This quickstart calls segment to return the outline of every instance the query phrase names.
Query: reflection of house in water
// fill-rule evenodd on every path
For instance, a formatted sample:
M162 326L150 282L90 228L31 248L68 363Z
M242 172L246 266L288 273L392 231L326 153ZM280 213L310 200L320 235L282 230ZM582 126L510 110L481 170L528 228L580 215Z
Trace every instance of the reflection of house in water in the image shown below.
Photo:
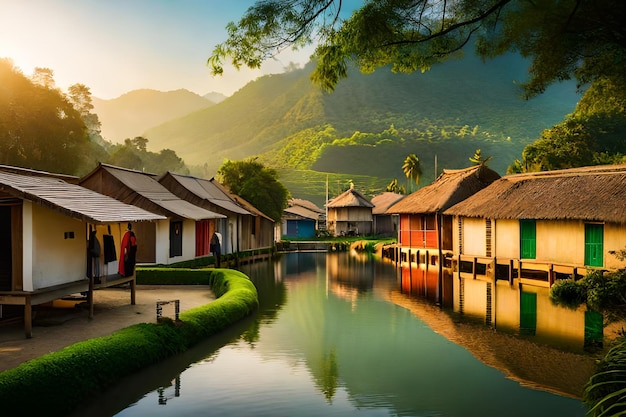
M626 212L623 198L626 194L626 165L591 167L505 176L487 188L448 210L445 214L454 215L454 251L456 255L455 307L458 311L483 317L487 323L502 328L514 328L532 334L558 333L560 339L593 342L602 340L602 319L601 314L580 309L575 311L553 306L548 298L549 290L555 280L572 277L579 278L592 270L613 270L626 266L610 253L626 247Z
M444 214L445 210L486 187L500 176L496 172L483 165L479 165L460 170L446 170L431 184L411 194L390 207L386 213L399 214L400 218L399 239L393 257L401 262L402 274L402 284L405 291L418 295L422 295L448 306L452 306L452 282L449 268L451 264L444 259L451 259L453 253L452 232L452 217Z

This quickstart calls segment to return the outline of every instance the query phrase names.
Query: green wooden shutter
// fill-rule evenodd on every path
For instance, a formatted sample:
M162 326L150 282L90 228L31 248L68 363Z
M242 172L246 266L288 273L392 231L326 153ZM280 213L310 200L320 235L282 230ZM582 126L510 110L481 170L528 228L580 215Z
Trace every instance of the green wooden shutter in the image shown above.
M536 224L535 220L520 220L520 257L523 259L536 259Z
M603 224L585 224L585 265L590 266L603 266Z
M520 292L520 334L533 335L536 333L537 312L537 293Z

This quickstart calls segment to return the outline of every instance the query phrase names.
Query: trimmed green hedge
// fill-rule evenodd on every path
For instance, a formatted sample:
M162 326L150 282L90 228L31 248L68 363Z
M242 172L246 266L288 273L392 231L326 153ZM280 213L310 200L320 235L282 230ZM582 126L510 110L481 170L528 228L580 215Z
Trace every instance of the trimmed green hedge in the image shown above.
M227 269L193 270L157 268L138 271L143 283L158 284L168 283L209 284L217 299L207 304L180 313L180 322L144 323L127 327L108 336L84 341L24 363L17 367L0 373L0 410L10 416L31 415L59 416L68 414L92 394L110 386L123 377L185 350L248 315L258 307L258 294L252 282L241 272Z

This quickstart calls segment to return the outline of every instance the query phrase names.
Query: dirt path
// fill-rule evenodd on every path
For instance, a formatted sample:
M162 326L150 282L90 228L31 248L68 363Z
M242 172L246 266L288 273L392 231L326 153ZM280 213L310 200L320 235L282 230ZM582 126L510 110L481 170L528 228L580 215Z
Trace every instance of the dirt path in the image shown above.
M88 308L82 299L55 301L53 308L38 308L34 318L33 337L26 340L22 323L0 326L0 372L13 368L24 362L48 353L53 352L80 341L107 335L115 331L134 324L145 322L156 322L156 301L180 300L180 312L207 303L215 299L209 286L157 286L137 285L136 305L130 305L130 290L125 288L110 288L94 291L94 317L90 320L88 316ZM163 316L174 318L174 303L163 306Z

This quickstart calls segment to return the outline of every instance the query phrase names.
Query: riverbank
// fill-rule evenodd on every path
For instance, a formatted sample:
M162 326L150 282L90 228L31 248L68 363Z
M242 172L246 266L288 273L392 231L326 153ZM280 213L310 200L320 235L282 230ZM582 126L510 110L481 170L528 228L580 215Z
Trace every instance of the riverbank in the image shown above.
M216 299L209 285L137 285L136 305L129 304L130 288L112 288L102 289L94 292L94 318L90 320L88 316L88 307L83 299L71 299L54 302L54 306L40 309L35 316L32 339L25 338L23 324L19 322L2 326L0 330L0 372L13 368L27 361L61 349L75 343L93 338L105 336L123 328L140 323L156 323L156 301L179 300L181 312L208 303ZM164 315L169 316L168 306L164 306Z

